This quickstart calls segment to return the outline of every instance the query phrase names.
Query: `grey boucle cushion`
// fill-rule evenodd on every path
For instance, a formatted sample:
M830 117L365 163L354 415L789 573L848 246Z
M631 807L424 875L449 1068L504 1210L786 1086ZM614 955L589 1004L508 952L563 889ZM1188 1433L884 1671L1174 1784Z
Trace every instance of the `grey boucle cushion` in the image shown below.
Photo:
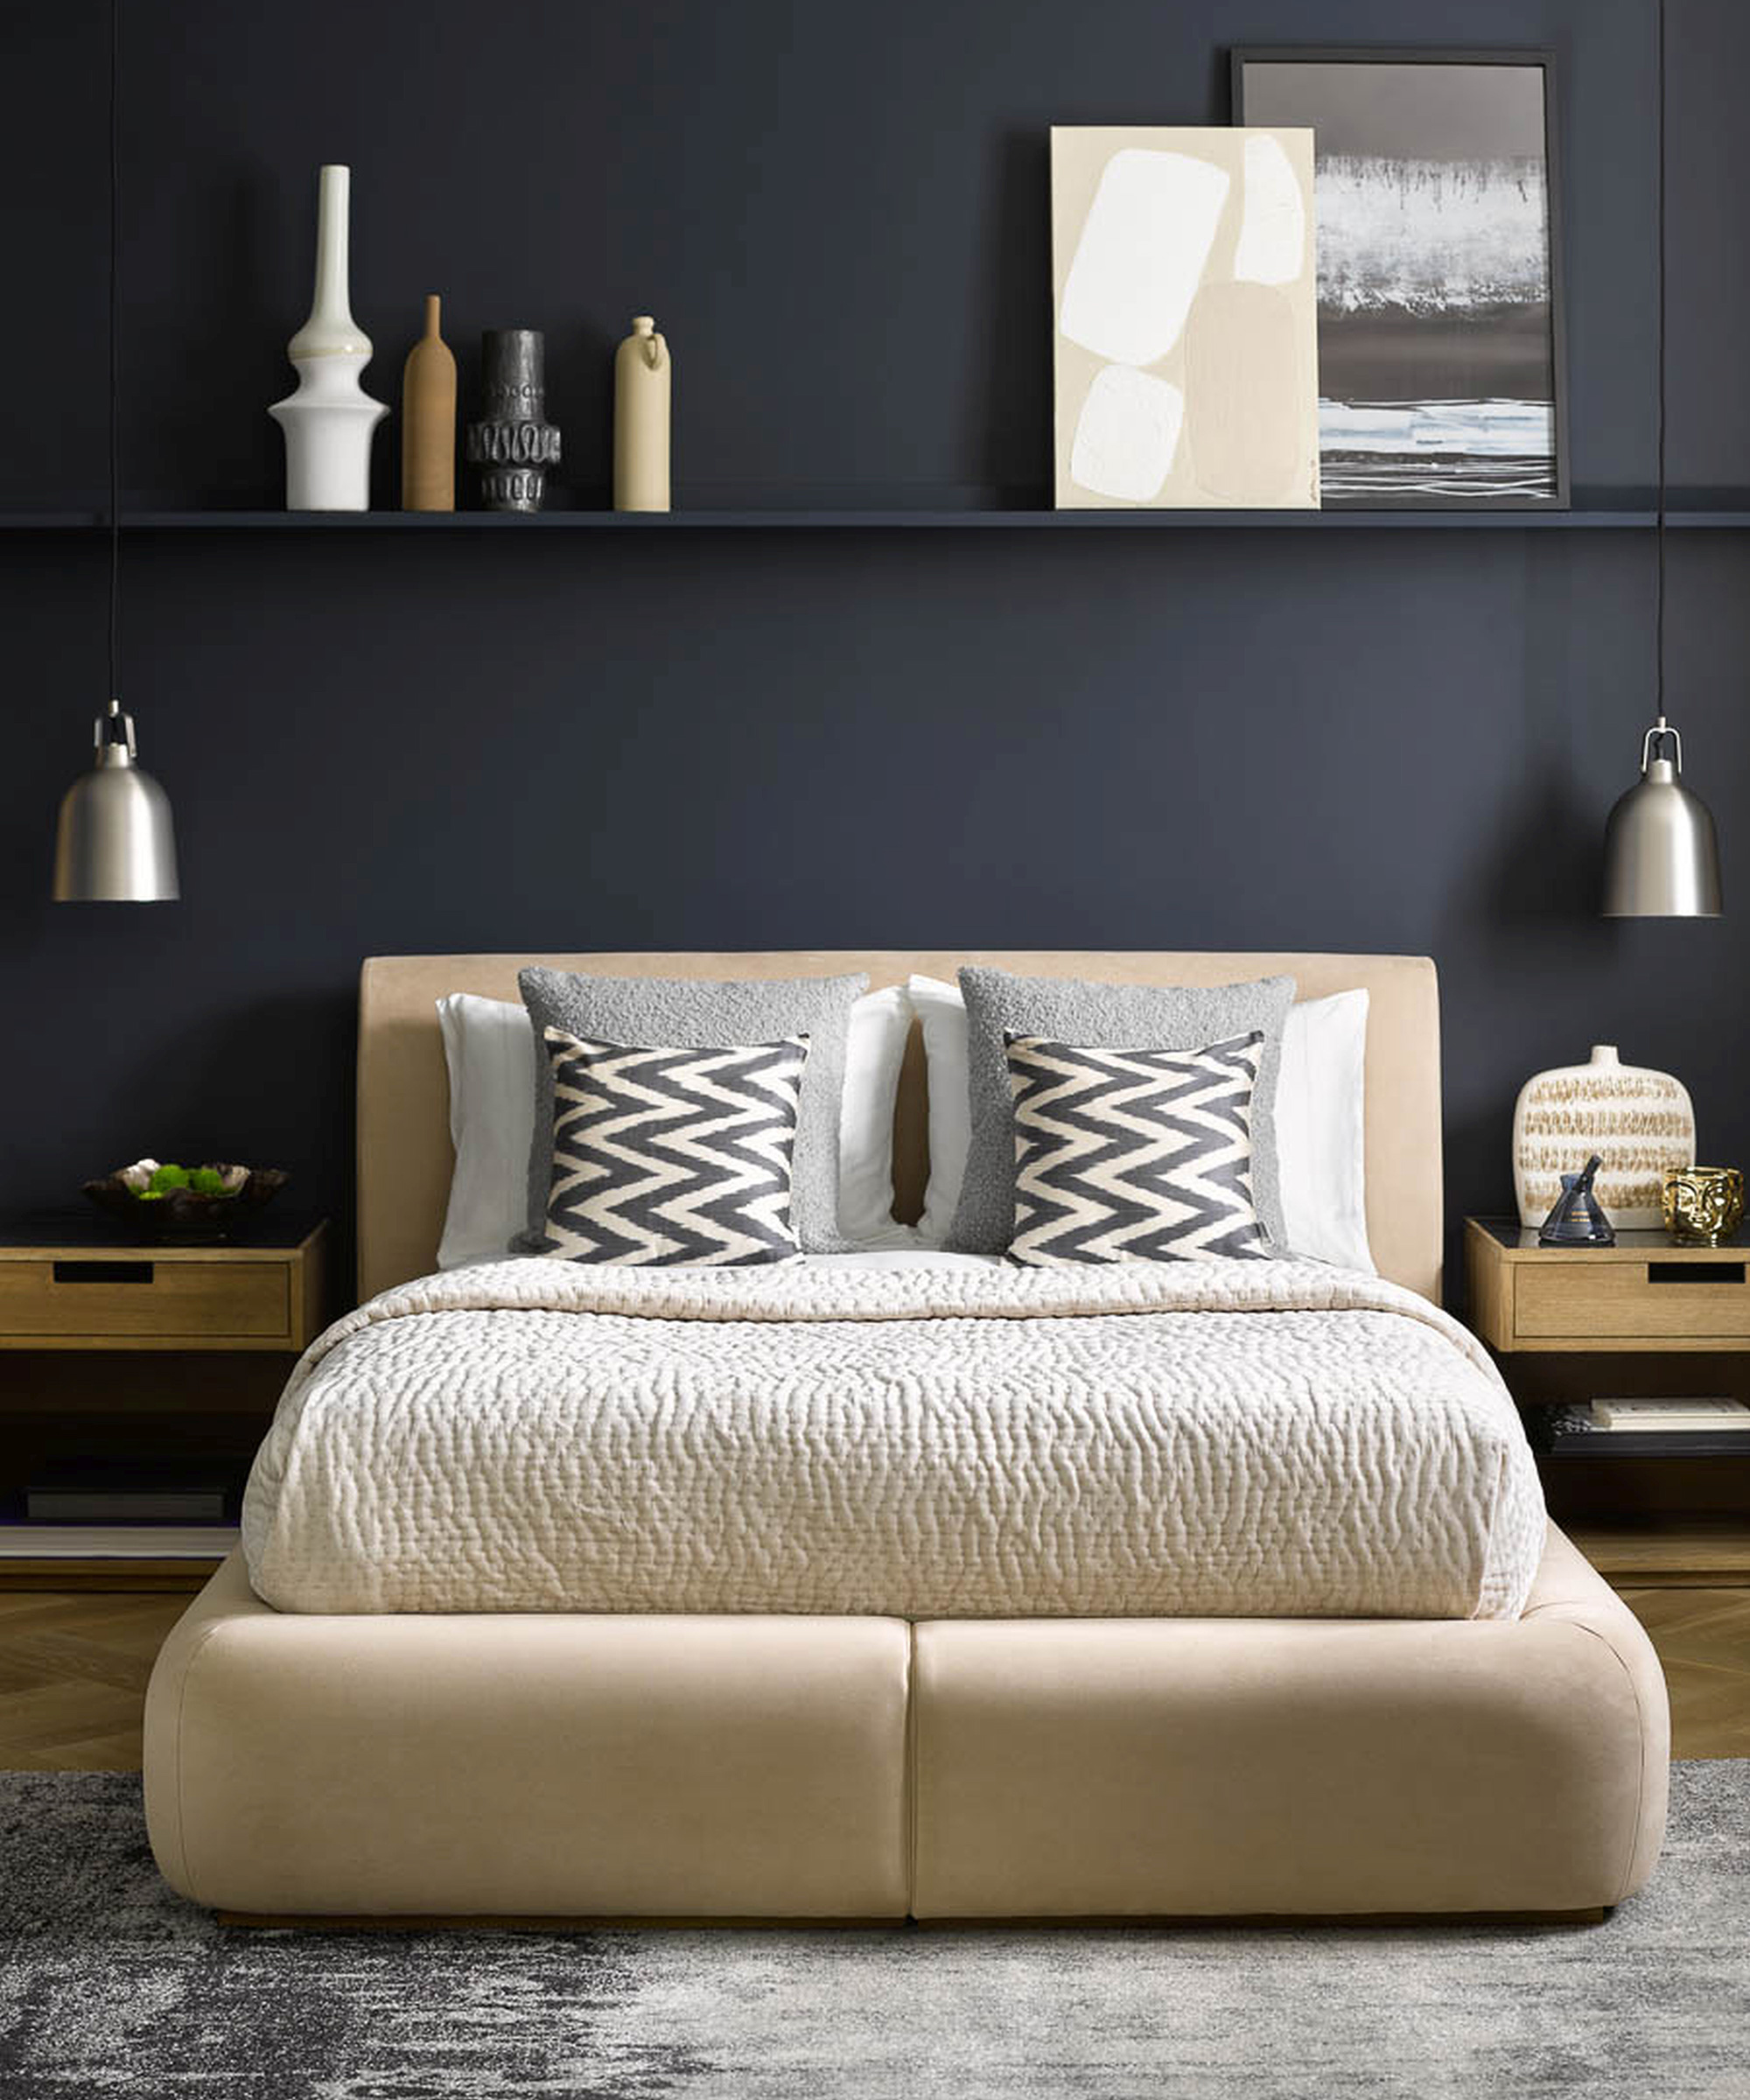
M1015 1215L1015 1124L1004 1034L1041 1036L1082 1047L1192 1050L1258 1030L1265 1040L1252 1106L1253 1202L1274 1250L1284 1244L1272 1115L1284 1023L1296 988L1293 978L1283 976L1212 987L1160 987L1018 976L988 966L967 966L957 972L967 1015L970 1140L962 1188L947 1243L953 1250L999 1254L1011 1244Z
M843 1250L837 1226L838 1132L850 1009L869 982L861 973L830 978L744 982L596 977L532 966L519 973L519 987L531 1019L530 1050L535 1075L535 1116L529 1160L527 1229L511 1242L512 1252L543 1252L553 1147L553 1079L542 1031L550 1026L580 1038L629 1046L696 1048L766 1042L784 1036L807 1035L809 1046L802 1086L792 1186L791 1223L802 1249L809 1253Z

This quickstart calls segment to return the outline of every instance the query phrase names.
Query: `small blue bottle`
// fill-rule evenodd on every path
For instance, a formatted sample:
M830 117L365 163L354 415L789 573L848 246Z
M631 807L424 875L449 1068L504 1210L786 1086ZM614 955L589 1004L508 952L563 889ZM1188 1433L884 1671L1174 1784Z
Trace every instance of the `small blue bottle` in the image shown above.
M1594 1153L1579 1172L1561 1174L1562 1194L1539 1230L1539 1244L1552 1246L1607 1246L1615 1244L1615 1234L1592 1192L1595 1176L1601 1164L1601 1156Z

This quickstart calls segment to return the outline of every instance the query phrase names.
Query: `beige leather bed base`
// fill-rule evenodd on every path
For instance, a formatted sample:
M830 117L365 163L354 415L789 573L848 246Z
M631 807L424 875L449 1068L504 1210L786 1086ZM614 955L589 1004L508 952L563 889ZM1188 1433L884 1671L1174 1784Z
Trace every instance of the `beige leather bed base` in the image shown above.
M888 1919L1582 1913L1615 1905L1650 1873L1663 1826L1669 1736L1663 1679L1639 1623L1565 1539L1553 1530L1529 1611L1519 1622L1287 1620L944 1621L770 1616L318 1616L280 1614L256 1600L234 1558L194 1602L160 1656L146 1704L145 1788L151 1844L165 1877L184 1895L222 1911L281 1917Z
M148 1697L145 1778L150 1838L166 1878L186 1895L226 1912L287 1917L922 1919L1598 1912L1634 1889L1652 1868L1662 1827L1669 1722L1658 1664L1638 1623L1566 1542L1553 1533L1529 1613L1517 1623L1215 1620L943 1622L805 1617L323 1617L279 1614L256 1600L234 1561L198 1598L161 1655ZM1304 998L1368 989L1366 1137L1368 1236L1382 1273L1438 1299L1441 1250L1439 1043L1435 971L1426 959L1335 955L832 953L376 957L361 976L358 1104L360 1292L379 1290L432 1267L451 1170L444 1060L433 1001L452 990L514 999L519 963L538 960L614 975L792 976L864 970L876 986L983 959L1026 972L1144 984L1212 983L1287 970ZM927 1172L925 1076L914 1040L895 1111L899 1214L916 1216Z

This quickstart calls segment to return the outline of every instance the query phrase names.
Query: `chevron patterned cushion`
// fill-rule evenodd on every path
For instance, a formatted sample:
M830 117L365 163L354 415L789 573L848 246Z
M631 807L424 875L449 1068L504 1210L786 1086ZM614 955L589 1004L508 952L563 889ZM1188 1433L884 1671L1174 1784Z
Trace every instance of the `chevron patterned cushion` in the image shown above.
M1015 1114L1016 1194L1011 1260L1027 1266L1066 1266L1082 1264L1269 1256L1269 1242L1252 1201L1251 1113L1264 1037L1257 1031L1194 1051L1081 1047L1005 1032L1004 1043Z
M704 1048L635 1047L580 1039L549 1026L543 1032L554 1083L554 1144L546 1225L549 1254L569 1261L623 1266L748 1266L801 1258L791 1215L792 1172L802 1081L809 1040L801 1034L757 1045Z
M1005 1057L1005 1034L1040 1036L1061 1043L1123 1048L1141 1045L1183 1053L1258 1030L1264 1040L1251 1107L1252 1195L1264 1232L1278 1246L1283 1244L1272 1119L1283 1030L1297 984L1290 976L1208 986L1140 984L1014 976L993 967L966 965L958 972L966 1021L966 1084L971 1126L962 1177L946 1245L956 1250L994 1254L1004 1252L1013 1233L1015 1154L1013 1101ZM554 1015L548 1017L582 1033L616 1032ZM789 1020L749 1033L785 1033L802 1024Z
M838 1145L851 1010L869 983L863 972L825 978L756 980L598 976L535 965L520 970L517 980L531 1024L528 1046L535 1064L527 1228L512 1243L514 1252L542 1252L553 1134L550 1068L542 1032L551 1026L587 1041L704 1046L760 1043L806 1035L809 1049L802 1082L792 1187L792 1220L800 1245L808 1252L842 1251L837 1200ZM1178 1040L1184 1044L1204 1041L1258 1024L1250 1015L1230 1026L1224 1021Z

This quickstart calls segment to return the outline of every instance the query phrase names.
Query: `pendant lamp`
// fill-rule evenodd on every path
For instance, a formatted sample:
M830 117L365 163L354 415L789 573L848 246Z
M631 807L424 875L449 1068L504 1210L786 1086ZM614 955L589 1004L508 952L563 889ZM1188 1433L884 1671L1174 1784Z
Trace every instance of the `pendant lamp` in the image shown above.
M172 812L168 798L158 782L138 765L133 722L114 696L94 726L94 765L68 789L60 808L55 848L52 894L57 902L150 902L172 900L179 896ZM109 98L109 431L108 481L109 566L108 646L109 691L116 693L119 579L118 145L119 0L111 0Z
M1666 7L1661 0L1657 14L1658 159L1656 189L1658 277L1657 341L1657 483L1656 600L1656 719L1643 738L1640 778L1611 809L1606 828L1603 915L1641 917L1717 917L1723 911L1719 857L1713 820L1705 805L1682 783L1682 740L1664 713L1664 636L1666 528L1666 243L1665 205Z

